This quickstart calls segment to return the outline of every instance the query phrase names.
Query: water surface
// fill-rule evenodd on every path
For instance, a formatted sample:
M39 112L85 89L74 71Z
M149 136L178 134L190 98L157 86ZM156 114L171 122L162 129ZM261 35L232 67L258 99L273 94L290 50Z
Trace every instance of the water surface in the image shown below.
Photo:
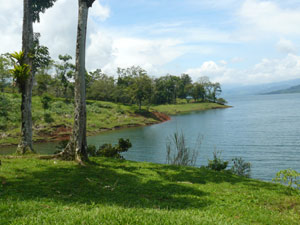
M173 116L171 121L146 127L133 128L122 130L109 132L88 138L88 143L97 145L98 146L104 143L116 143L119 138L129 138L134 146L124 155L126 159L138 161L146 161L158 163L165 163L167 138L177 130L184 132L189 146L194 147L199 136L203 138L196 166L207 165L207 160L211 158L214 150L222 151L222 157L226 160L230 160L235 157L241 157L252 163L252 177L264 180L270 180L274 177L276 172L282 169L291 168L300 171L300 94L288 94L284 95L267 95L245 96L234 97L228 98L229 104L235 106L232 108L211 110L191 113L177 116ZM35 147L40 153L52 153L54 149L55 143L45 143L43 144L36 144ZM15 148L0 148L0 154L7 154L12 152Z

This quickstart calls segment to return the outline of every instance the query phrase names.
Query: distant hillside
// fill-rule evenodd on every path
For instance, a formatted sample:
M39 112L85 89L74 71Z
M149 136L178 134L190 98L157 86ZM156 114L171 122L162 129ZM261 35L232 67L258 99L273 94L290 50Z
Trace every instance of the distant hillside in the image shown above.
M285 89L283 89L267 93L265 94L280 94L295 93L300 93L300 85L295 85L297 86L292 86L292 87Z
M280 90L285 90L290 88L296 85L300 85L300 79L296 79L292 80L284 81L279 82L263 84L253 85L244 85L236 86L238 85L232 86L224 85L222 86L223 92L223 96L227 96L238 95L247 95L264 94L274 92Z

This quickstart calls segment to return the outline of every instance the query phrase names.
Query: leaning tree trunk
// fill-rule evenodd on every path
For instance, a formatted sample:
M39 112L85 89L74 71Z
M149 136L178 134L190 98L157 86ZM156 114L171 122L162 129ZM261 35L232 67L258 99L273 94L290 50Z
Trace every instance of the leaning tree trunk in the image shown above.
M21 129L21 141L18 146L17 153L24 154L27 152L33 152L32 137L32 116L31 109L32 99L33 75L34 74L32 69L33 61L32 57L30 55L33 49L33 27L32 8L31 6L33 1L29 0L24 0L24 9L23 22L22 45L22 50L25 56L25 62L30 68L30 75L28 79L27 79L25 83L20 89L22 97L21 108L21 118L22 122Z
M75 160L79 162L86 161L88 160L87 148L86 131L86 96L85 73L85 62L86 40L86 35L88 15L88 9L92 4L95 0L79 0L78 28L77 33L76 56L75 86L75 107L74 118L73 133L70 141L66 148L62 153L62 158L68 160Z

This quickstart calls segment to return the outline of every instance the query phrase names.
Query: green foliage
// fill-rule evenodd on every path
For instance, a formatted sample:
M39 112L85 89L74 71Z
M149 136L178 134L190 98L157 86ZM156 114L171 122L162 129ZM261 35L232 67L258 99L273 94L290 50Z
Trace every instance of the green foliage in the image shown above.
M250 177L251 169L251 164L249 162L245 162L242 158L234 158L233 160L232 158L233 164L233 165L231 169L232 173L237 175L239 176L243 176L248 178Z
M273 180L274 182L279 183L286 185L290 188L295 188L300 189L300 173L294 170L290 169L285 169L287 170L282 170L277 173L275 178Z
M29 65L25 64L25 55L23 51L19 51L21 52L16 52L11 54L11 58L13 59L14 63L14 69L11 70L11 72L16 83L19 86L20 90L23 89L23 85L24 86L27 79L29 78L30 74L30 69Z
M55 154L59 153L65 149L69 142L69 140L63 140L59 142L58 143L56 147L55 145L56 151L53 153Z
M97 154L97 149L95 145L88 145L87 148L88 156L96 156Z
M50 113L45 113L44 116L44 121L47 123L53 123L54 121L54 120L51 115Z
M224 98L218 98L216 102L219 104L224 105L228 103Z
M34 33L34 47L32 55L33 55L33 70L35 71L38 69L45 68L49 66L51 62L51 59L48 47L40 45L39 38L40 40L40 33Z
M59 55L59 60L61 61L54 63L56 73L55 76L55 89L56 97L63 97L67 99L73 96L73 91L74 85L71 81L71 80L74 76L75 70L75 65L70 62L71 59L72 61L72 57L70 55L66 54L67 55Z
M33 21L36 22L40 22L40 13L44 13L46 9L47 9L53 6L56 0L32 0L32 7Z
M100 146L98 150L96 150L96 147L92 145L89 145L88 150L88 154L91 156L110 157L111 158L125 159L124 158L120 153L129 151L127 150L132 147L132 145L129 139L126 139L120 138L117 145L113 146L110 144L102 144L104 145Z
M53 100L53 99L50 95L46 94L45 94L41 97L41 101L43 109L45 110L50 108L50 104Z
M11 104L10 100L4 95L1 95L0 93L0 117L6 118L7 120L9 112L9 111Z
M8 86L10 75L11 77L10 69L11 65L10 60L7 54L4 54L0 55L0 88L1 92L4 92L4 88L7 86Z
M198 156L199 150L199 148L201 144L201 140L199 139L195 148L194 149L190 148L186 145L186 139L183 132L179 132L177 131L170 137L168 137L166 147L167 156L166 157L166 163L168 164L180 166L194 166L196 162Z
M6 130L8 126L8 124L5 118L1 116L0 117L0 130Z
M208 164L207 168L213 170L217 171L221 171L226 169L228 165L228 161L224 161L221 157L221 152L215 151L213 153L213 158L212 160L208 160Z

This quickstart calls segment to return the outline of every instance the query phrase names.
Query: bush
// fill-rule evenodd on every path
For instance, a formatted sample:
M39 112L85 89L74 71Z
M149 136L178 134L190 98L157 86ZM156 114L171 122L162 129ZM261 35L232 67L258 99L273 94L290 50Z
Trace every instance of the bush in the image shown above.
M5 95L0 95L0 117L4 117L7 118L9 114L11 103L8 98L7 99Z
M56 151L55 150L54 154L57 154L61 152L65 149L69 142L68 140L64 140L57 143L59 144L56 146L55 145Z
M72 114L74 110L74 109L73 105L69 104L65 104L64 102L60 101L57 101L53 102L51 106L51 110L52 112L58 114L56 115L61 115Z
M87 150L88 155L92 157L109 157L113 158L124 159L124 158L120 153L128 151L128 149L132 147L132 145L129 139L126 139L120 138L117 145L113 146L110 144L105 144L101 146L100 146L98 150L97 149L95 145L88 145ZM56 147L57 151L53 154L55 154L59 153L65 149L69 141L68 140L64 140L64 141L59 142L57 146Z
M51 115L50 113L45 113L44 116L44 120L46 123L50 123L54 122L54 120Z
M224 161L221 157L221 152L214 151L213 155L214 159L212 160L208 160L208 164L207 168L217 171L220 171L225 170L228 165L228 161Z
M41 97L41 101L43 109L45 110L50 108L50 104L53 99L52 98L52 97L47 94L45 94Z
M217 101L218 104L224 105L228 103L225 99L221 98L218 98Z
M199 139L195 148L193 149L190 148L186 146L186 140L184 134L181 132L180 134L177 130L173 135L174 136L168 137L166 148L167 154L166 159L166 163L168 164L182 166L194 166L196 162L198 155L199 148L201 144L201 140Z
M89 156L96 156L97 150L95 145L88 145L87 150Z
M0 130L4 130L3 131L7 129L7 124L8 126L7 121L4 117L0 117Z
M233 165L231 169L232 173L237 175L249 178L250 176L251 168L251 164L249 162L245 162L242 158L234 158L233 160L232 158L233 164Z
M272 180L277 183L280 183L286 185L290 188L295 188L300 189L300 173L297 172L297 171L290 169L285 169L287 170L282 170L277 173L275 178L273 179Z
M113 146L110 144L106 144L102 145L96 153L96 156L108 157L115 158L124 159L124 158L120 153L128 151L128 149L132 147L132 145L129 139L126 139L120 138L118 144L114 146Z
M93 113L101 113L102 111L100 107L94 104L90 105L87 105L87 111Z

